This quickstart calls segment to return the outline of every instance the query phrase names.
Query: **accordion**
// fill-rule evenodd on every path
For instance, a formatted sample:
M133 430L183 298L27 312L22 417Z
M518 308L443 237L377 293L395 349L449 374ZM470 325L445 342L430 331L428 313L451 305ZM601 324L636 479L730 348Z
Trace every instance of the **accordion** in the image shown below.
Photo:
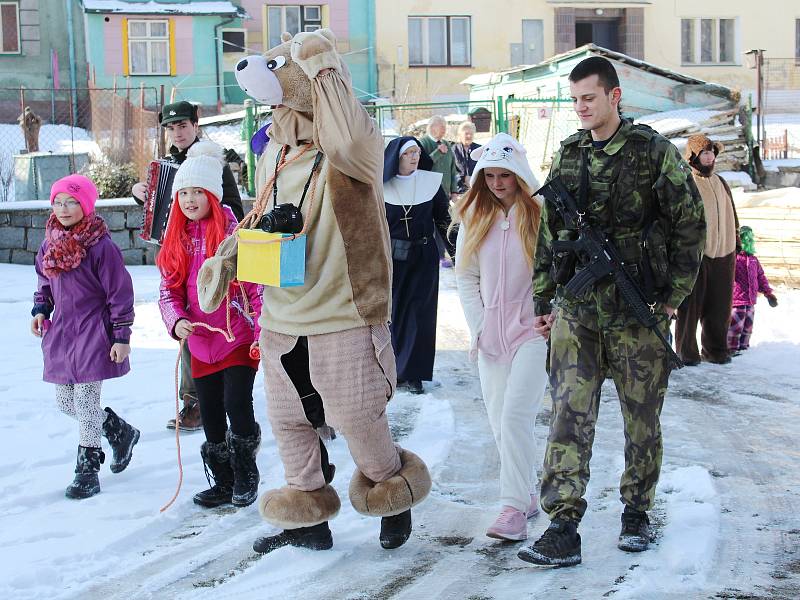
M140 236L142 240L158 244L163 240L173 200L172 193L173 181L179 165L171 161L165 160L157 160L151 162L148 168L146 180L147 193L144 201Z

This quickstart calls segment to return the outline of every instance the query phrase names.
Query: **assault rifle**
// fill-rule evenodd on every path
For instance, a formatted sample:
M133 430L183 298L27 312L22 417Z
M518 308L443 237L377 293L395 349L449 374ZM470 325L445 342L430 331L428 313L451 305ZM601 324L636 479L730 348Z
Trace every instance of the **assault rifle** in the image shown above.
M684 365L658 327L660 320L655 313L655 303L649 301L638 283L625 268L625 264L611 240L602 232L591 226L585 218L585 211L581 211L576 202L559 178L555 177L535 193L545 198L558 212L568 227L575 227L578 231L578 239L574 241L553 240L552 245L552 252L573 252L582 267L575 274L565 285L566 290L576 296L582 295L587 289L603 279L610 276L639 323L654 332L666 349L671 362L680 370Z

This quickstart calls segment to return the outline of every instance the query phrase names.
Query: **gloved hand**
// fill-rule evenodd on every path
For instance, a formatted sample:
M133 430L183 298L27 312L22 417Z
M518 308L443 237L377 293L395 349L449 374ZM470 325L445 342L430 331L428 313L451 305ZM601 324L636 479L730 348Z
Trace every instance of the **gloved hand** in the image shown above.
M771 294L766 296L768 302L770 306L771 307L775 307L778 305L778 301L775 295Z

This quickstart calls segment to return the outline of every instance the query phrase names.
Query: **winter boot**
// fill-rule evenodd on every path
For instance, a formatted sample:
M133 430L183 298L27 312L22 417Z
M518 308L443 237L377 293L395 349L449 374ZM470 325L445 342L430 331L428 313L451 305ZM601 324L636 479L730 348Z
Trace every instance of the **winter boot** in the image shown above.
M177 423L181 431L197 431L202 429L202 420L198 400L187 394L184 398L184 403L183 408L179 411ZM168 420L166 427L169 429L176 429L176 419L173 418Z
M249 436L234 435L231 430L227 431L226 437L230 454L231 465L234 476L232 498L232 503L236 506L248 506L254 502L258 495L258 487L260 480L258 468L256 462L256 456L260 446L261 438L260 426L256 423L256 433Z
M554 519L541 537L531 546L523 548L518 552L518 557L524 561L543 566L564 567L578 565L581 561L581 541L580 536L577 532L577 523L559 519Z
M232 503L232 498L234 477L229 450L226 442L212 443L206 441L201 446L201 455L210 489L197 493L193 498L194 503L209 508ZM211 478L214 478L214 485L211 485Z
M320 550L329 550L333 545L331 533L327 521L316 525L291 529L286 529L275 535L257 538L253 545L253 550L258 553L265 554L285 546L292 546Z
M419 380L409 380L407 383L407 388L410 394L419 395L424 393L422 382Z
M101 449L102 448L79 446L78 449L74 480L65 490L66 497L74 499L84 499L97 494L101 491L99 482L98 473L100 469L100 465L104 462L105 456Z
M639 552L647 550L651 540L651 536L649 520L646 512L637 511L626 506L621 517L622 525L618 543L618 548L627 552Z
M381 520L381 528L379 538L381 546L385 549L394 549L403 545L409 539L412 529L411 508L401 513L393 516L383 517Z
M110 470L114 473L118 473L124 470L128 465L132 457L132 451L135 444L139 441L140 435L139 430L131 426L121 418L110 408L106 406L105 410L107 416L102 426L103 435L106 437L113 451L113 457L110 466Z

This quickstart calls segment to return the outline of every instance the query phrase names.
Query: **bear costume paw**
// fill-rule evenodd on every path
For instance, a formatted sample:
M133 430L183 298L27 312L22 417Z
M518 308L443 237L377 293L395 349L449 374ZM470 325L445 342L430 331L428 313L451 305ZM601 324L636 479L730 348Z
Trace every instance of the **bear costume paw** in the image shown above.
M296 529L302 527L311 527L327 521L335 517L339 512L341 505L337 492L329 484L323 487L309 492L286 487L270 490L264 493L259 500L259 512L264 519L271 524L282 529Z
M321 70L326 69L341 70L341 64L336 48L336 39L332 31L328 29L322 29L312 32L301 32L294 36L291 43L291 58L304 71L308 78L313 80Z
M385 481L376 483L366 477L360 470L356 469L350 483L349 492L351 504L356 511L364 515L384 517L397 515L416 505L426 498L430 491L432 483L427 467L420 457L406 449L400 449L401 469L393 476Z
M232 235L223 240L214 256L205 260L198 273L197 280L197 287L198 299L201 310L208 314L217 310L224 300L230 284L236 278L238 249L238 236Z

